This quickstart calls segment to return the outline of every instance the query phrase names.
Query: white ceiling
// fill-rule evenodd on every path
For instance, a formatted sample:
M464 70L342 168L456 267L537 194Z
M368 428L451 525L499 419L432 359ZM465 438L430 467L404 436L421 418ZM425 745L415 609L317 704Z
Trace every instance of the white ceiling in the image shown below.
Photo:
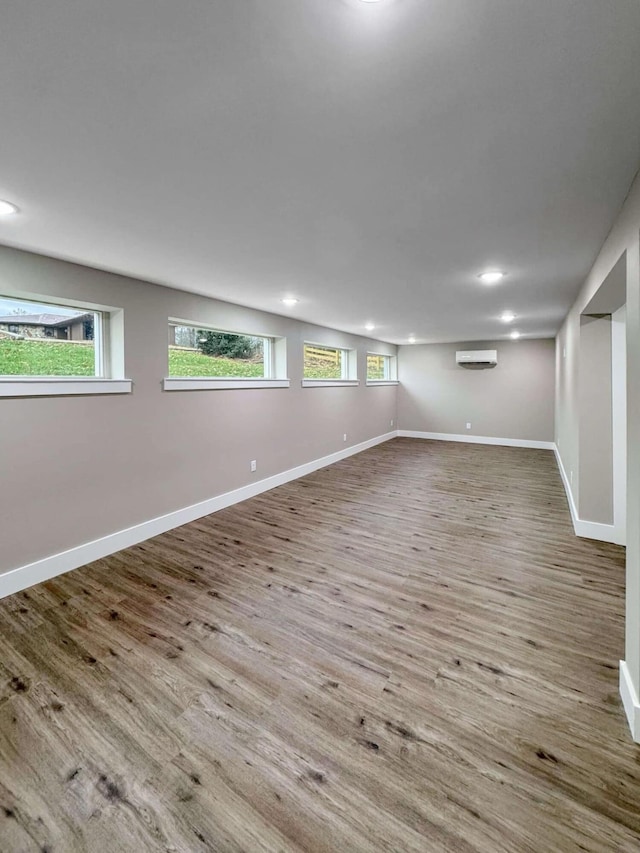
M619 210L640 161L640 2L627 0L287 0L3 0L0 33L0 196L21 206L22 215L0 221L0 242L355 332L374 320L380 339L404 343L411 332L424 341L481 340L509 332L496 316L506 308L519 314L515 326L529 336L553 336ZM494 265L509 272L503 283L490 288L479 283L477 273ZM301 301L288 310L278 300L291 292Z

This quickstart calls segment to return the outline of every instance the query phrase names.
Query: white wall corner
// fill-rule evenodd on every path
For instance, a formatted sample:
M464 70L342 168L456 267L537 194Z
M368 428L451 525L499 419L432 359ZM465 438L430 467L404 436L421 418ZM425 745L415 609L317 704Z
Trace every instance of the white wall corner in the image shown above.
M211 514L296 479L394 438L398 436L395 430L352 446L272 476L195 504L146 521L134 526L12 570L0 575L0 599L119 551L207 515Z
M569 479L567 475L557 446L554 443L553 447L558 467L564 487L570 511L575 534L579 537L608 542L624 546L626 542L625 531L613 525L583 520L579 518Z
M556 444L554 444L554 452L557 464L566 495L574 528L577 536L576 523L578 519L577 508L575 504L570 482L564 467L562 459L558 448Z
M625 661L620 661L620 667L619 690L625 712L633 740L640 743L640 704L637 692L634 686L627 666Z

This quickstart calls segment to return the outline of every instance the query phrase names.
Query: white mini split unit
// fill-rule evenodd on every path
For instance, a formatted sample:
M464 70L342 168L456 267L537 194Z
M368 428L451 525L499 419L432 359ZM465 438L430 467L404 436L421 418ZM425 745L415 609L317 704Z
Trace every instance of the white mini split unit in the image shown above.
M497 365L497 350L480 350L478 351L456 351L456 363L460 366L470 369L483 369L492 368Z

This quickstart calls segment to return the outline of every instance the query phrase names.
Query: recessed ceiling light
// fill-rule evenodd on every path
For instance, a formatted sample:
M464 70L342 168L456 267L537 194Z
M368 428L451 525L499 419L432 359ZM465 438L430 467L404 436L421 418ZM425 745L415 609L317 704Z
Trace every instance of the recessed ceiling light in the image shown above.
M373 323L369 322L365 325L365 329L368 331L372 331L375 329L375 325Z
M505 311L500 315L500 320L506 323L510 323L514 321L517 315L510 311Z
M516 339L518 339L521 335L522 334L518 331L515 331L515 330L510 333L510 337L515 340Z
M478 276L483 283L488 284L494 284L498 282L505 276L504 272L496 270L490 270L482 273Z
M408 339L408 342L412 344L416 342L416 340L415 336L411 335Z
M297 298L293 297L286 297L282 299L281 298L281 302L287 306L291 307L292 306L296 305L299 301Z
M7 216L15 214L18 212L18 207L10 202L4 200L0 200L0 216Z

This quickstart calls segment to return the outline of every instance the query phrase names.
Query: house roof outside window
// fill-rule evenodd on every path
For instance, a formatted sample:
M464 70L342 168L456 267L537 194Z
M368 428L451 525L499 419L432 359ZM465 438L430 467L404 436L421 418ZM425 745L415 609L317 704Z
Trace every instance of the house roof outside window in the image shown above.
M53 314L41 313L43 314L15 314L4 316L0 316L0 324L31 325L50 327L54 328L68 325L86 317L87 319L93 315L89 313L82 313L64 316Z

